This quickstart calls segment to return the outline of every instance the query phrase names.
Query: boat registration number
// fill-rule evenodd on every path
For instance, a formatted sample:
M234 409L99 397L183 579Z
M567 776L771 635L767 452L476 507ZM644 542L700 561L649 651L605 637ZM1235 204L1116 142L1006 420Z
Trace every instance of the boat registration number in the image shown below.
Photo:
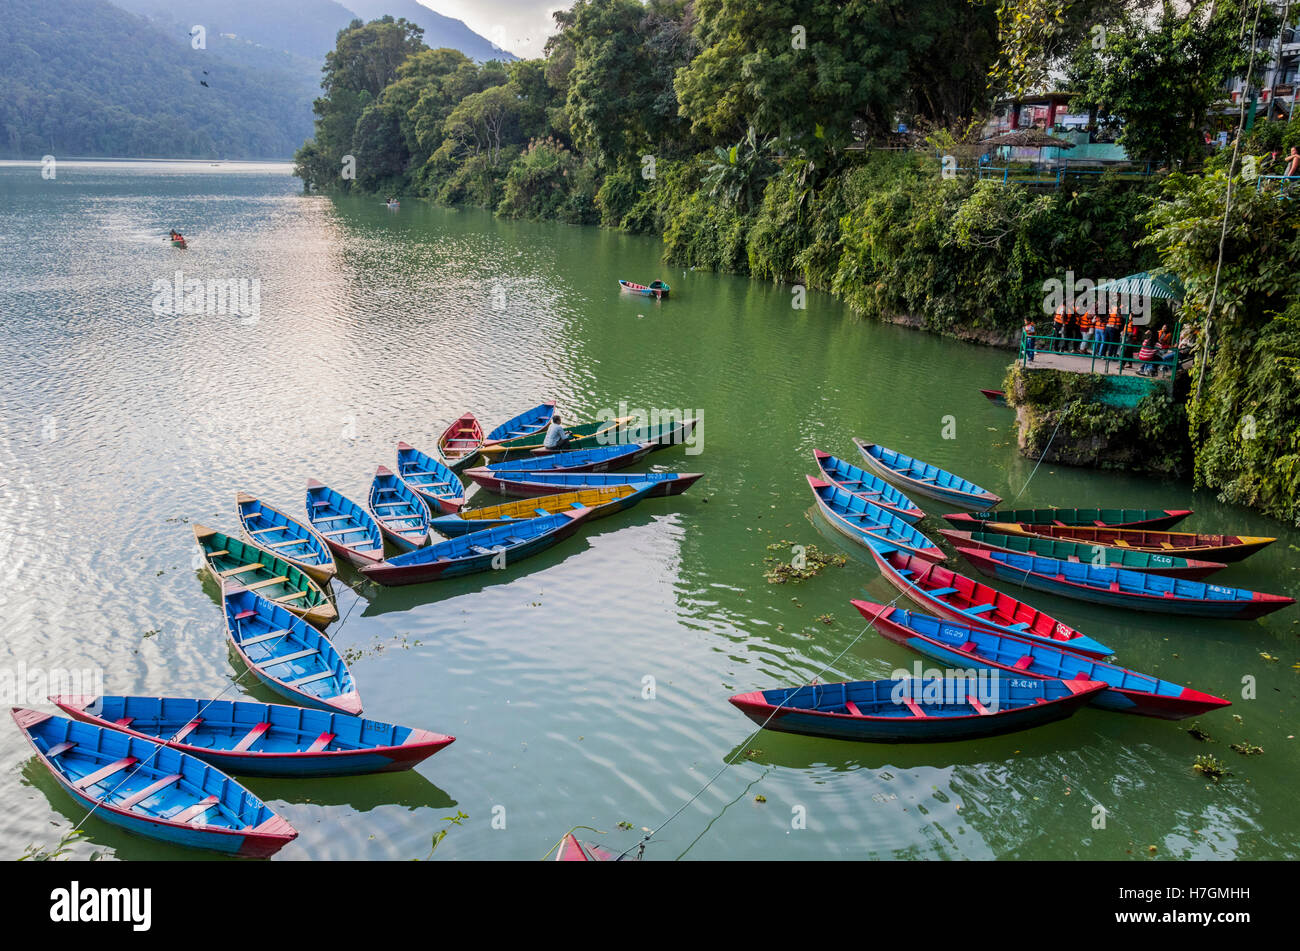
M1041 682L1034 680L1030 680L1012 679L1009 684L1014 687L1037 688Z

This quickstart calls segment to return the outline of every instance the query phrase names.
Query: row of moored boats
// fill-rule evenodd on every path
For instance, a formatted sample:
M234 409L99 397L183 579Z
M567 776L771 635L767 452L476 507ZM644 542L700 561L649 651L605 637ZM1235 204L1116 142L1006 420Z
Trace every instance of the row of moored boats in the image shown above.
M308 480L303 520L243 492L236 496L239 535L193 526L203 566L220 588L229 642L250 673L289 703L136 696L58 696L50 698L68 717L16 708L14 718L51 774L89 811L127 830L177 844L250 857L269 857L298 835L289 823L229 775L323 777L408 769L455 741L453 736L364 718L361 695L346 662L324 631L338 618L332 586L342 560L379 585L413 584L508 567L563 540L591 521L624 510L646 498L680 494L701 477L700 473L624 472L656 450L685 441L697 422L691 418L649 425L631 417L570 427L567 449L551 453L541 444L556 407L547 401L486 433L471 413L446 428L432 454L399 442L395 469L378 466L363 505L316 480ZM474 483L513 501L469 509L461 472Z

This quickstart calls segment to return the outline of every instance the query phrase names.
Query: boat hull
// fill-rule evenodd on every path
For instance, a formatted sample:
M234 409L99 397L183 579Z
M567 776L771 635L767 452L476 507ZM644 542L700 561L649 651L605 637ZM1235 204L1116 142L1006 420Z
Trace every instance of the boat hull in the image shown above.
M485 437L481 425L473 413L466 413L450 425L438 438L438 447L448 467L454 471L459 471L478 456Z
M948 529L939 533L957 547L985 551L999 551L1053 558L1075 563L1104 561L1104 566L1190 580L1200 580L1228 566L1224 563L1176 557L1167 554L1071 542L1048 537L1003 535L992 533L966 532Z
M844 536L870 549L877 545L884 545L902 550L927 560L939 562L947 559L945 553L908 523L868 501L830 483L806 476L819 510L828 523ZM862 519L862 526L850 519Z
M896 453L883 447L855 438L854 442L868 468L887 480L911 492L951 504L990 508L1003 501L1000 497L943 469ZM887 460L891 453L908 461L902 468L893 466ZM909 474L912 470L909 465L919 466L927 472L933 469L934 475L923 475ZM942 484L947 481L966 483L966 487Z
M476 468L467 471L465 475L485 490L510 498L534 498L584 488L592 488L617 483L651 482L653 486L646 497L666 497L681 494L702 477L704 473L682 473L554 474L541 474L545 476L558 475L562 481L535 481L536 473L496 474L486 468Z
M926 515L912 500L884 480L863 469L822 451L813 449L814 459L821 473L821 478L856 496L863 498L906 522L914 524Z
M995 522L1013 523L1046 521L1054 524L1141 529L1165 529L1193 514L1192 510L1082 509L1032 509L1028 510L995 510L944 514L943 518L959 529L971 531L989 531L981 524ZM1044 517L1035 517L1035 513L1044 513Z
M378 525L365 509L314 479L308 479L305 503L309 521L335 555L358 567L380 562L384 559L383 536Z
M590 520L596 520L631 508L647 496L654 487L652 482L548 495L539 497L543 504L539 505L544 514L555 514L572 509L575 503L590 509ZM435 519L431 523L431 528L445 536L454 537L538 517L536 510L510 516L492 517L497 509L525 508L530 504L526 500L523 506L518 503L507 503L502 506L492 506L479 517L467 518L465 512Z
M1080 526L992 522L984 526L988 532L1024 537L1078 542L1153 554L1199 559L1226 564L1238 562L1272 544L1277 539L1270 537L1213 535L1120 527Z
M637 462L659 447L654 444L627 445L553 453L510 462L495 463L486 467L493 472L503 474L539 471L558 473L598 473L619 470Z

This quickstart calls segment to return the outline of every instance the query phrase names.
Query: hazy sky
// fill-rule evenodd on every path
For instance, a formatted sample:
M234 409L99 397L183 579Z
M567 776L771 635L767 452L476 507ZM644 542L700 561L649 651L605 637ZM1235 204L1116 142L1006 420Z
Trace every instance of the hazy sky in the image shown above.
M472 29L503 48L525 58L540 56L546 39L554 30L553 11L570 7L573 0L418 0L438 13L464 21Z

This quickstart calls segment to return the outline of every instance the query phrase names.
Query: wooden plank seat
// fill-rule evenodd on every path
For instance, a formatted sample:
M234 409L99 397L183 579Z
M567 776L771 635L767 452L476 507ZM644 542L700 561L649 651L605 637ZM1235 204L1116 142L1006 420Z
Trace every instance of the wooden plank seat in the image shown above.
M202 717L196 717L187 723L171 737L171 741L179 743L184 741L188 736L204 722Z
M241 752L249 750L253 744L269 730L270 726L270 722L260 722L249 730L232 749L232 752Z
M280 531L287 530L288 527L283 525L275 525L264 528L252 530L248 533L251 535L258 535L276 531Z
M251 646L275 639L290 633L290 629L281 629L267 632L245 640L240 641L240 645L243 647Z
M966 697L967 702L982 716L991 714L991 711L984 706L973 694L968 694Z
M1034 659L1032 655L1026 654L1017 660L1013 665L1016 669L1025 670L1032 666Z
M845 706L848 713L854 716L861 716L863 715L857 705L852 701L846 701Z
M360 531L365 531L365 528L361 526L356 526L343 529L329 531L324 533L325 537L334 537Z
M223 571L219 573L222 578L232 577L239 574L259 569L265 566L259 562Z
M936 597L957 593L958 589L954 587L946 587L932 590L927 592L929 595Z
M271 667L293 662L319 653L318 649L304 649L304 650L281 656L266 659L261 662L262 666L267 667Z
M127 810L155 795L182 778L182 774L177 773L165 776L143 789L136 792L115 805L119 808Z
M308 596L308 591L299 591L292 594L282 596L276 599L278 601L294 601Z
M904 702L914 716L922 718L928 717L928 715L915 701L910 698L904 698Z
M131 755L117 760L76 781L73 785L77 790L84 790L91 786L104 781L136 764L139 760Z
M52 747L46 752L46 756L51 759L56 758L60 755L76 747L77 743L70 741L64 741Z
M298 687L316 682L325 679L335 676L332 670L327 671L319 672L299 679L294 681L288 682L290 686Z
M312 753L320 752L326 749L330 743L335 738L336 734L328 731L320 734L306 750L305 752Z
M295 538L277 542L268 543L265 547L272 549L278 549L288 547L306 546L310 544L309 539L301 538Z
M220 556L229 554L229 550L220 550L216 551L206 552L208 558L214 558Z
M281 575L252 584L247 586L248 590L256 590L265 587L286 582L290 579L286 576Z
M991 603L986 603L973 606L967 610L967 613L974 614L980 614L993 611L995 607L995 605Z
M217 805L219 799L214 795L210 795L200 802L193 805L171 817L168 821L179 823L191 823L200 818Z

